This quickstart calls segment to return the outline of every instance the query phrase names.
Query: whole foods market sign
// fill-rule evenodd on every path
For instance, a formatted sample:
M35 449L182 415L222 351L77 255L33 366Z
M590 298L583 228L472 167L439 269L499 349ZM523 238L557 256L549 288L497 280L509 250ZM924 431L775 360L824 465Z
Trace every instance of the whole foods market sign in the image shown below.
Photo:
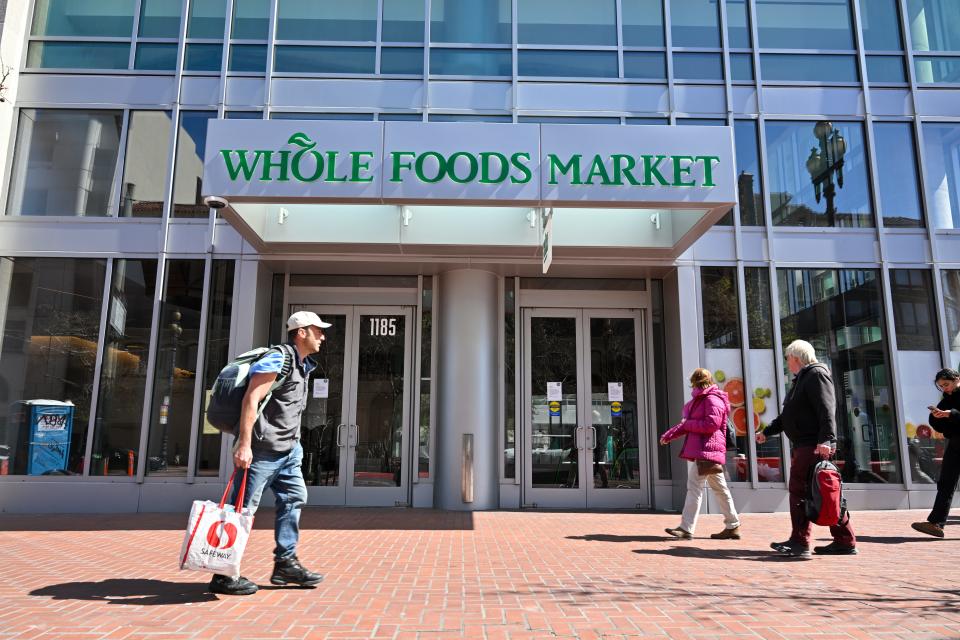
M726 205L734 202L735 186L732 139L729 127L698 127L390 122L256 121L211 121L207 138L203 193L238 201L329 201L430 202L468 201L533 204L614 204L618 206L703 207Z

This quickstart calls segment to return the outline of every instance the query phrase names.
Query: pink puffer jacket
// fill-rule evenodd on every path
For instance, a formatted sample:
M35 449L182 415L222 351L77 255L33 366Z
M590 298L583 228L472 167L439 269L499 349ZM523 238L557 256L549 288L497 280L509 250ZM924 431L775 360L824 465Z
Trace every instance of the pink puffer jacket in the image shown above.
M687 436L679 457L689 460L703 459L725 464L726 442L726 420L730 410L727 394L714 385L704 389L694 388L691 401L685 404L683 411L684 421L670 429L662 436L662 440L670 441L683 435Z

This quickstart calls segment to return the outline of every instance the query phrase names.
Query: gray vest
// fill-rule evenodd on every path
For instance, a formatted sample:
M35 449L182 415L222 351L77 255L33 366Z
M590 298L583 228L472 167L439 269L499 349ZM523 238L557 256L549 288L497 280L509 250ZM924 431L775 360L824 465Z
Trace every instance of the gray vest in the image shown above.
M254 426L254 436L252 440L252 450L279 453L289 452L300 439L301 416L307 404L308 398L308 376L306 375L303 360L298 365L295 347L289 344L279 346L293 359L293 365L287 378L273 393Z

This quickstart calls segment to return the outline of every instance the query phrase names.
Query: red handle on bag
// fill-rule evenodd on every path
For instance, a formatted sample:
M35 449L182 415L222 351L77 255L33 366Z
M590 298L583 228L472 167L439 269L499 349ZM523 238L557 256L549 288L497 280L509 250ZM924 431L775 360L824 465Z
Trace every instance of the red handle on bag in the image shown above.
M235 506L238 513L241 511L245 494L248 469L243 469L244 473L238 496L237 502ZM227 499L227 496L232 486L236 476L237 469L235 468L227 484L218 508L223 509Z

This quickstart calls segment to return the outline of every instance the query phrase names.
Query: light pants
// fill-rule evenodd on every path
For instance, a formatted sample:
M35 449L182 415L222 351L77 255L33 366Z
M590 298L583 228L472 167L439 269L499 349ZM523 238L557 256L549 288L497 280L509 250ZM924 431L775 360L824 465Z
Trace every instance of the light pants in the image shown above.
M709 485L717 500L724 515L725 529L732 529L739 526L739 519L729 490L727 486L724 473L704 476L698 475L696 462L688 461L688 478L685 499L680 528L690 533L694 533L704 492L705 482Z

